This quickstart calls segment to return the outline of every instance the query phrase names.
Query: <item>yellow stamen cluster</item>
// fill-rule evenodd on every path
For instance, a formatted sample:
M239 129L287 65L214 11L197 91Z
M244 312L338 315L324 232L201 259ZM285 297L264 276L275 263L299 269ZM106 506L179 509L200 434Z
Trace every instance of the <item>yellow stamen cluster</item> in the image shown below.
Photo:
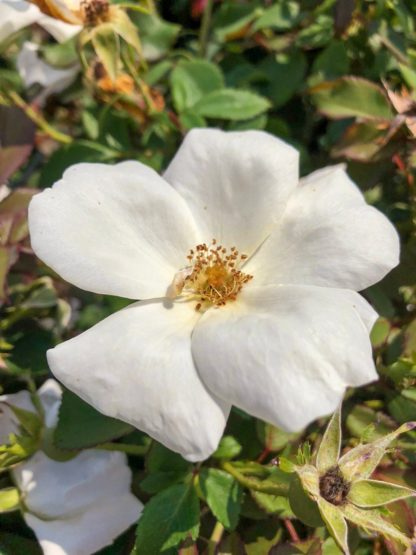
M81 0L81 6L83 14L85 25L90 26L94 26L101 22L105 21L108 17L109 9L109 4L108 0Z
M244 285L254 277L239 270L240 265L248 256L240 253L234 245L229 250L221 245L217 245L217 241L213 239L211 245L203 244L197 245L195 249L191 249L187 257L191 269L188 275L183 279L183 291L195 297L198 301L196 307L197 311L213 306L218 307L225 305L228 301L234 301Z

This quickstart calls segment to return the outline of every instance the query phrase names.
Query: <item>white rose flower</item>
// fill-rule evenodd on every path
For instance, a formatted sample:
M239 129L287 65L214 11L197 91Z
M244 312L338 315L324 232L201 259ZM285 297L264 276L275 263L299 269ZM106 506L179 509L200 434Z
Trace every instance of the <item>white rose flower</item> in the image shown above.
M17 57L17 69L26 87L29 87L35 84L41 85L44 89L38 97L38 102L43 103L46 98L51 94L60 92L64 90L73 83L80 69L80 64L74 64L65 68L57 68L52 66L41 59L38 54L39 46L31 42L25 41Z
M0 42L5 41L9 36L25 27L35 23L41 26L57 40L61 42L69 39L74 36L81 30L80 26L58 20L43 13L36 5L24 0L0 0Z
M12 476L20 493L23 504L23 515L28 526L32 528L42 548L45 555L90 555L108 545L127 528L138 520L142 507L140 501L130 492L131 472L128 466L125 454L89 448L67 462L57 462L47 457L43 452L39 451L29 459L13 468ZM27 391L22 391L16 394L0 396L0 443L7 443L8 434L18 432L18 423L9 405L36 412ZM45 412L45 425L50 428L56 425L61 398L61 387L53 380L49 380L37 391Z
M47 353L52 372L70 389L105 414L127 421L193 462L206 458L216 449L232 405L287 430L299 430L318 417L335 411L347 386L358 386L377 379L368 333L378 315L357 292L380 280L399 260L399 241L395 229L381 213L365 203L364 198L341 166L328 167L298 181L298 153L294 148L261 131L227 132L210 129L191 130L162 178L142 163L126 162L113 166L81 163L68 169L60 182L33 198L29 208L29 223L33 248L37 255L69 282L92 292L142 299Z

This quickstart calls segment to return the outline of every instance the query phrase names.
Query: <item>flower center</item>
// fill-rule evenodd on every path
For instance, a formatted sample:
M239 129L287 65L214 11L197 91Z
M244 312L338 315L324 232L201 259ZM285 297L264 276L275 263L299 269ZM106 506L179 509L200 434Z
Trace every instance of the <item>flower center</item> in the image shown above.
M109 4L108 0L81 0L81 7L83 14L83 18L86 26L94 26L101 22L105 21L108 17L109 8Z
M188 255L189 265L176 274L169 290L169 296L174 297L182 294L197 301L196 311L205 310L211 306L218 307L225 305L228 301L235 301L243 286L254 277L242 272L239 268L248 255L240 254L236 247L226 248L219 244L214 238L210 245L203 243L190 250Z
M350 483L345 480L338 466L334 466L328 470L325 474L320 477L319 483L320 493L323 498L330 503L337 506L342 505L346 502L346 499L350 489Z

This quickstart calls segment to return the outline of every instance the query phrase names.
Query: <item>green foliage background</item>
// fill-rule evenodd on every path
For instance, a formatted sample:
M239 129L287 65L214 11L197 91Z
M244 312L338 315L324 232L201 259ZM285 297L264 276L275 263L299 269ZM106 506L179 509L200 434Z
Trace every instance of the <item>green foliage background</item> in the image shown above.
M56 181L68 166L81 161L113 163L125 159L136 159L163 171L186 133L191 127L212 126L230 130L264 129L294 145L301 153L301 174L342 161L371 204L383 211L398 228L402 243L402 263L385 280L363 293L381 315L372 335L380 382L348 393L344 406L344 445L349 446L381 436L408 420L416 420L416 296L415 175L416 159L416 6L411 0L265 1L224 0L215 2L162 0L156 5L142 5L151 12L129 11L141 41L138 47L122 45L122 58L114 60L114 52L99 41L84 46L85 66L74 84L31 114L38 92L36 86L26 91L15 69L16 56L24 39L36 38L45 61L64 68L79 58L76 38L58 46L39 28L25 29L3 44L0 51L0 182L7 182L12 193L0 203L0 374L2 390L7 393L40 385L49 375L44 352L59 342L76 335L127 304L125 300L86 293L66 284L32 255L27 232L26 209L32 194ZM130 530L100 555L208 554L221 553L256 555L305 553L330 555L340 552L324 527L301 514L305 501L287 498L289 476L276 467L277 457L293 458L303 443L317 444L326 425L324 420L311 424L303 433L290 435L234 410L217 453L202 465L192 465L128 426L100 415L74 395L66 391L55 436L41 441L50 457L98 445L126 450L134 475L133 491L147 504L137 532ZM416 436L413 432L403 437L378 469L376 477L416 487ZM33 535L17 512L0 515L0 554L5 555L34 555L40 552ZM349 540L354 554L403 553L401 546L354 529ZM401 501L391 506L387 516L411 538L416 521L413 501ZM116 78L129 75L110 91L97 77L103 69ZM11 485L7 471L0 473L0 489ZM0 463L6 471L10 460L0 452Z

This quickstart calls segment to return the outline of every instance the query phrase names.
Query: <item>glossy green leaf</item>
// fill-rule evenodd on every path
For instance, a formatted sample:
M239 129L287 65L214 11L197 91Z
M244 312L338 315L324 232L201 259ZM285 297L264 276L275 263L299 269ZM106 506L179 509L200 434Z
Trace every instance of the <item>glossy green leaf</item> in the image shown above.
M66 390L63 395L62 402L60 407L58 423L54 435L54 440L57 447L61 449L66 449L70 450L91 447L110 441L127 434L133 430L132 426L120 421L106 416L98 412L90 405L71 392Z
M240 454L242 447L240 443L232 436L223 436L221 439L217 449L213 454L212 457L219 459L228 460L232 459Z
M199 501L192 484L179 484L170 487L155 496L146 504L138 524L135 547L132 555L173 555L177 553L177 546L188 537L195 540L198 534L200 522L200 514Z
M221 89L210 93L206 95L193 107L193 111L198 115L209 118L233 120L241 120L251 118L268 110L271 105L268 100L252 92L234 89Z
M241 507L242 489L238 482L228 473L218 469L212 468L207 469L205 468L201 470L199 477L199 484L209 507L218 521L222 523L225 528L231 530L235 528L238 522Z
M171 74L171 86L174 104L177 111L182 112L189 108L191 108L200 100L209 93L224 88L224 82L223 76L219 68L214 64L204 60L196 60L192 61L184 61L177 65Z

